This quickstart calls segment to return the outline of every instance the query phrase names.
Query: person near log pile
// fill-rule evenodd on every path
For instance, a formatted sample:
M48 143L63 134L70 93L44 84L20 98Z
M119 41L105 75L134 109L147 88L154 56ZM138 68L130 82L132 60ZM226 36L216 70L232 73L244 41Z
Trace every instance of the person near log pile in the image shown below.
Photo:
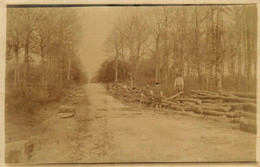
M175 80L174 85L174 89L176 93L182 92L184 89L184 80L181 75L182 74L178 74Z
M149 86L148 84L147 84L144 89L143 92L143 102L145 105L145 106L149 108L152 102L153 97L152 96L152 91Z
M162 107L161 103L162 104L163 91L162 90L160 86L160 83L158 82L155 83L155 87L154 89L151 93L153 97L153 101L155 102L157 112L159 109L160 111Z

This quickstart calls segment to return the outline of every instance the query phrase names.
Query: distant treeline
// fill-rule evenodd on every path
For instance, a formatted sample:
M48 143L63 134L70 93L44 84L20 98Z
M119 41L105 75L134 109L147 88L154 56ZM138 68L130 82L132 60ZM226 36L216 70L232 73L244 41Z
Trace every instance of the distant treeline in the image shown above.
M95 77L97 81L106 82L112 81L119 82L125 82L132 86L137 86L159 82L167 89L171 89L176 75L180 74L184 77L186 90L193 89L220 90L247 91L256 91L257 39L257 10L256 5L239 5L231 6L186 6L164 7L142 8L128 8L117 18L111 31L110 35L104 45L106 52L110 57L102 66Z
M6 103L12 103L12 107L23 106L31 106L37 103L45 103L49 101L58 100L63 94L65 89L74 84L79 84L86 81L87 77L82 70L81 67L80 61L77 55L78 44L80 32L79 19L78 13L75 9L67 8L11 8L7 10L7 36L6 69Z

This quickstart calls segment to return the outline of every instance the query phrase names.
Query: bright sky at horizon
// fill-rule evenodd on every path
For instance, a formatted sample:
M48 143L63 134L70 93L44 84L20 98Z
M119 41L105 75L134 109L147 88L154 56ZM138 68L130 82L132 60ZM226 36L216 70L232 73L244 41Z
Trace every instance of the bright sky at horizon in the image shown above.
M99 68L102 63L108 58L103 50L104 43L107 37L108 36L113 24L113 20L115 19L115 12L122 9L117 8L117 9L109 7L86 7L82 8L79 8L79 10L81 18L81 27L83 32L81 42L79 48L79 55L85 70L87 71L90 78L92 77Z

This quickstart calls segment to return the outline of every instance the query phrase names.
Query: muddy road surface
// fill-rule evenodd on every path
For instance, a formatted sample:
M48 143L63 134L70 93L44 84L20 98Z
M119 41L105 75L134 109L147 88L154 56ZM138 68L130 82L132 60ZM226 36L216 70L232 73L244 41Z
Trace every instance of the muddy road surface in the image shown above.
M47 129L44 133L30 138L35 142L35 151L31 161L35 163L91 163L95 162L99 163L108 162L184 162L249 161L255 161L255 145L256 135L251 133L243 132L229 123L221 122L203 117L195 117L176 114L176 112L164 111L158 112L151 110L143 109L139 110L135 106L123 104L108 94L103 86L99 84L88 84L84 86L84 94L78 101L75 117L63 119L57 118L54 110L51 117L45 121L43 126Z

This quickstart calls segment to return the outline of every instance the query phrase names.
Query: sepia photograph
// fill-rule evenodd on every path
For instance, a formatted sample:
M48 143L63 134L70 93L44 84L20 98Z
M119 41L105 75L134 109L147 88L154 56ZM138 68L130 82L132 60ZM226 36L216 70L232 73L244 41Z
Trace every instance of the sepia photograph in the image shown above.
M179 4L106 4L86 5L10 4L6 6L6 28L4 130L5 139L4 156L5 164L54 164L73 163L77 164L90 163L94 164L115 163L123 164L140 163L156 163L245 162L257 162L257 148L257 26L258 20L256 3L224 4Z

